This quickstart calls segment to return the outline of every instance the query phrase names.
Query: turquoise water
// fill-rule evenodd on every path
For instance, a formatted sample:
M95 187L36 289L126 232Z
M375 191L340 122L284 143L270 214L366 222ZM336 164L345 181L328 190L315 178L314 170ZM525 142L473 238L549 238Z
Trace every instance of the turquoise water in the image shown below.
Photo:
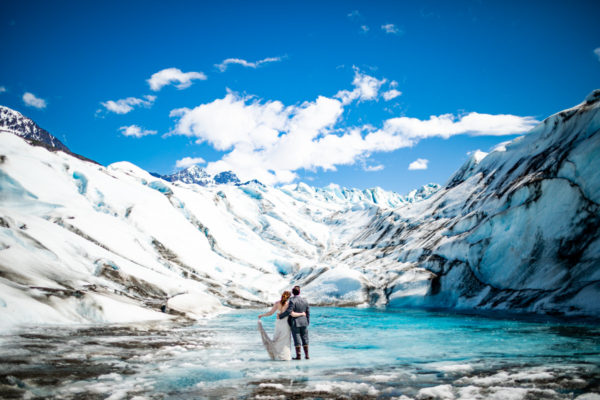
M271 361L263 349L256 327L257 311L236 312L222 316L200 327L214 332L212 347L205 350L200 363L195 367L174 372L174 377L185 376L184 382L175 378L164 381L171 390L182 389L182 384L194 392L199 388L206 389L204 393L277 396L292 393L319 397L326 393L383 397L401 396L426 398L429 387L452 393L455 398L504 397L524 398L539 395L549 398L569 398L584 393L599 391L600 366L600 327L595 324L538 319L493 318L477 315L466 315L418 310L394 311L342 308L313 308L310 329L311 359L299 361ZM264 321L265 328L271 333L275 322L273 317ZM234 391L219 392L233 385Z
M310 329L311 359L298 361L271 361L264 350L257 328L257 315L265 310L236 311L205 321L195 323L79 328L67 329L33 328L26 332L2 336L0 346L0 390L0 398L18 393L51 398L138 398L153 399L230 398L381 398L424 399L434 398L475 399L573 399L580 395L600 392L600 327L597 322L567 321L509 316L497 317L416 310L385 311L370 309L333 308L313 308ZM272 333L275 321L273 317L262 320L267 331Z

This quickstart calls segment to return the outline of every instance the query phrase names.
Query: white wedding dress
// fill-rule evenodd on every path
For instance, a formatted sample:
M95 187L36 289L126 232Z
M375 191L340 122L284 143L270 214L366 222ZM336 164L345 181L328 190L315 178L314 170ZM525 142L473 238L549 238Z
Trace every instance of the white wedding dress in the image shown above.
M260 318L258 321L258 328L264 345L269 355L272 360L291 360L291 353L290 349L291 345L291 331L286 318L280 320L277 316L275 326L275 331L272 339L268 336L263 327Z

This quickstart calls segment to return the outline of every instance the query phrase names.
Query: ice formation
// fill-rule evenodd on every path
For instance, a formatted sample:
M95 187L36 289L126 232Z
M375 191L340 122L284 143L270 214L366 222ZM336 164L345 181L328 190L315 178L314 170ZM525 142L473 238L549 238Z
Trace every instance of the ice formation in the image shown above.
M0 139L0 327L31 322L65 323L82 322L116 322L170 318L174 315L200 317L235 307L266 305L292 284L300 284L312 304L333 305L422 306L491 309L600 316L600 235L599 230L600 176L600 91L596 91L578 106L550 117L526 135L486 153L478 152L441 187L432 184L403 196L377 188L365 190L347 189L334 185L318 189L302 183L276 188L253 181L241 184L226 174L201 186L181 179L169 182L124 161L106 167L74 157L70 153L34 146L17 135L20 124L3 124Z

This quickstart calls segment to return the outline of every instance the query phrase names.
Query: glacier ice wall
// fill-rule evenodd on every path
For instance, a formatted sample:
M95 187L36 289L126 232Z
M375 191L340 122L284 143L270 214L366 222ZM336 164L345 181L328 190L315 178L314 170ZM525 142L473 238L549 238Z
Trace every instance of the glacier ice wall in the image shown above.
M444 188L425 201L382 212L372 219L368 228L355 238L346 252L348 263L364 266L373 287L371 296L393 306L420 305L439 307L491 309L566 314L600 315L600 306L597 301L600 296L600 91L595 91L580 105L551 116L527 134L486 154L478 152L452 176Z

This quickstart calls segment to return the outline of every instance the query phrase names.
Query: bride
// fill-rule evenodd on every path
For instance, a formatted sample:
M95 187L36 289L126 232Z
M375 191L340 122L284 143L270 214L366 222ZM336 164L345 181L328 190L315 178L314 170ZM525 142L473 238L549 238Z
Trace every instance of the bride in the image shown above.
M280 300L274 303L272 308L268 312L258 316L258 328L264 345L269 355L272 360L291 360L291 354L290 350L291 344L291 330L287 320L287 318L279 319L279 315L287 309L289 304L289 299L292 294L288 291L284 291ZM265 331L262 325L261 318L271 315L277 311L277 315L274 334L272 340ZM305 313L290 312L291 317L297 317L305 315Z

